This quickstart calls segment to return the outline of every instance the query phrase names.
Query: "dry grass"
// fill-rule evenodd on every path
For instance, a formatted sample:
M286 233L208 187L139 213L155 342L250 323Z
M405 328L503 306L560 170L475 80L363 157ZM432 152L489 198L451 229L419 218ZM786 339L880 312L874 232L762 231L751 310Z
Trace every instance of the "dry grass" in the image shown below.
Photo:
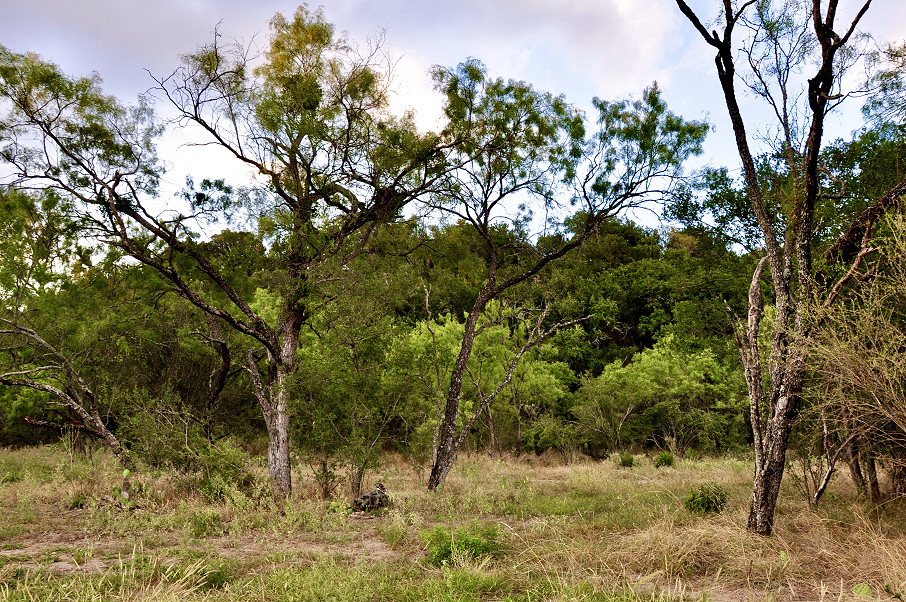
M231 491L215 504L166 475L138 473L133 479L135 508L116 503L112 494L123 478L112 459L96 453L94 464L70 459L54 447L29 450L0 450L0 596L0 600L49 599L66 590L80 594L59 599L121 599L244 600L253 590L277 599L292 599L287 591L308 591L310 599L333 596L337 600L424 600L495 599L526 600L890 600L906 589L906 512L899 501L867 512L844 476L837 477L824 504L813 512L792 487L784 490L774 537L753 536L744 529L751 476L746 461L725 459L685 462L657 470L646 458L629 470L612 461L558 464L547 458L496 459L481 455L461 458L440 495L427 493L417 471L398 458L386 458L380 472L367 481L384 480L393 498L393 507L374 518L349 517L342 501L325 502L308 495L312 476L301 470L297 497L281 505L267 498L264 468L256 466L260 481L249 491ZM504 552L492 558L457 556L441 568L429 564L423 534L438 525L475 531L492 525L499 532ZM690 489L713 481L729 493L725 511L707 517L691 514L682 504ZM84 508L69 508L75 491L85 499ZM859 597L867 584L873 596Z

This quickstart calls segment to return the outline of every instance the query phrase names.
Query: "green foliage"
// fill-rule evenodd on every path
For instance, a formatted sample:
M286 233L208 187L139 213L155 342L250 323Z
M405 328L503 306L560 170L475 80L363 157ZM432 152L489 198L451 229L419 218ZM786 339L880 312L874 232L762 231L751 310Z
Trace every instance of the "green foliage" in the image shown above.
M867 583L861 582L853 586L853 593L856 597L863 598L874 598L874 593L871 587Z
M224 529L224 524L223 515L215 509L199 509L194 511L190 514L187 528L190 535L196 538L206 538L221 535Z
M66 509L69 510L80 509L85 507L87 502L86 494L82 489L70 491L68 502L67 500Z
M470 559L475 560L484 557L495 557L501 555L505 549L499 541L500 534L496 525L490 524L479 527L459 527L455 529L438 525L432 530L421 533L426 543L430 561L436 565L460 564L465 560Z
M576 447L576 430L573 425L555 417L549 416L542 416L533 423L524 433L522 443L522 450L526 452L533 452L539 455L549 449L555 449L566 455Z
M902 124L906 118L906 43L889 44L881 51L872 57L876 66L881 68L876 70L873 79L874 89L863 107L863 114L876 124L891 123L897 123Z
M410 118L387 113L389 68L379 52L362 54L318 11L302 6L292 16L275 15L262 61L253 68L243 47L220 38L183 57L182 68L158 83L183 119L201 124L229 149L263 174L261 187L241 188L218 179L187 180L182 196L193 218L145 210L164 172L153 147L161 129L147 100L130 108L102 91L99 77L68 77L52 62L0 48L2 160L34 192L0 191L0 317L25 316L38 332L52 334L62 356L75 358L74 371L94 388L88 405L139 459L156 469L175 469L183 485L217 501L255 488L243 448L266 434L248 373L249 360L258 367L265 399L282 393L274 374L288 372L290 438L298 455L314 467L322 492L333 493L345 473L355 490L384 447L427 459L465 330L463 320L483 287L510 282L480 312L477 337L466 367L457 428L474 416L468 444L502 450L570 453L577 447L597 457L632 446L723 448L735 444L741 423L736 387L720 346L728 340L715 299L736 298L716 285L736 264L719 238L688 231L661 240L654 232L606 218L671 185L685 158L699 152L706 126L671 114L655 84L636 99L611 102L596 99L593 124L561 96L536 90L529 83L492 77L477 59L432 71L448 118L442 133L419 135ZM0 384L0 415L12 425L0 434L5 442L34 440L8 437L28 416L64 423L80 417L49 402L48 394ZM540 307L549 310L544 328L558 320L593 316L524 354L508 385L476 416L527 339ZM2 340L0 373L48 364L33 346ZM437 194L420 196L435 208L453 209L455 218L431 223L400 219L405 206L430 185ZM499 190L526 197L512 221L498 219ZM534 268L594 231L585 250L539 271ZM533 238L527 227L542 207L551 218L546 235ZM246 213L259 216L257 232L230 231ZM39 369L30 374L42 385L60 378L54 371ZM498 181L496 190L468 183ZM710 265L731 266L719 273L704 271Z
M14 469L10 470L5 470L2 477L0 477L0 484L12 484L21 481L23 477L23 473L21 469Z
M698 514L719 513L724 509L728 499L728 495L724 488L717 484L713 483L706 483L697 488L691 488L689 495L684 501L684 505L690 512Z
M680 455L691 446L700 449L719 449L739 445L745 440L744 407L744 387L737 368L720 365L709 350L692 353L677 348L669 335L654 347L639 354L627 365L617 361L609 365L598 378L585 378L578 393L578 401L573 409L579 431L586 439L591 450L616 451L630 444L643 445L652 440Z
M132 453L152 467L173 470L179 475L180 481L184 486L199 492L212 501L221 501L230 498L234 490L248 492L254 488L255 479L248 467L249 456L234 439L226 438L215 441L208 438L187 410L177 415L172 408L180 406L170 395L155 399L150 398L140 391L136 391L127 397L127 408L120 429L124 437L132 443Z
M409 432L410 452L417 457L428 457L436 421L437 404L444 401L452 369L462 341L464 325L448 314L431 321L419 321L408 333L404 332L393 342L388 354L388 368L385 379L408 383L404 418L415 427ZM550 345L540 345L522 357L509 386L490 405L495 427L495 436L511 450L522 444L524 450L540 453L551 447L566 449L574 446L569 425L550 414L567 396L572 375L565 363L553 361ZM506 304L496 301L490 303L479 323L483 331L476 338L468 365L471 376L464 379L458 426L462 426L475 410L481 396L488 396L502 380L516 352L525 339L532 319L519 316ZM518 428L527 418L529 422L519 442Z
M703 458L702 454L697 450L693 448L688 448L683 455L684 460L694 462L701 461Z
M623 468L632 468L635 464L635 458L633 454L628 452L623 452L618 455L617 462L618 465Z
M654 460L654 464L656 468L667 467L672 467L674 464L674 456L671 452L667 451L661 451L656 455Z

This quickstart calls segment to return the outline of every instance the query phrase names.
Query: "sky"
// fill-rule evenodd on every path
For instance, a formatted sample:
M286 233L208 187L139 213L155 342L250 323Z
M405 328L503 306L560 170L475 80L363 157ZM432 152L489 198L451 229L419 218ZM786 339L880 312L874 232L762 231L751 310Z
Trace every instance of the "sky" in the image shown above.
M729 166L737 163L731 130L715 73L712 52L670 0L324 0L309 7L322 6L327 19L354 42L385 35L386 47L396 59L394 107L414 107L420 128L435 128L441 109L440 98L433 90L428 71L434 65L453 66L470 56L484 61L491 75L528 81L536 88L562 94L571 102L588 109L593 96L611 100L639 95L645 87L657 80L670 109L689 119L707 119L713 126L701 162ZM0 43L15 52L36 52L75 76L96 72L104 79L104 90L128 102L154 85L151 75L166 76L177 67L180 56L211 40L216 25L224 36L266 47L269 19L279 11L290 17L299 2L280 0L32 0L0 2ZM177 186L189 171L198 177L222 177L227 164L223 155L183 145L190 137L189 132L176 132L161 142L160 153L170 165L168 181ZM875 0L861 27L881 41L906 40L906 3L902 0ZM858 99L829 121L831 136L845 136L860 125ZM705 21L716 14L717 0L690 0L690 4ZM838 23L853 16L863 0L841 0ZM743 105L744 115L758 120L768 114L750 98Z

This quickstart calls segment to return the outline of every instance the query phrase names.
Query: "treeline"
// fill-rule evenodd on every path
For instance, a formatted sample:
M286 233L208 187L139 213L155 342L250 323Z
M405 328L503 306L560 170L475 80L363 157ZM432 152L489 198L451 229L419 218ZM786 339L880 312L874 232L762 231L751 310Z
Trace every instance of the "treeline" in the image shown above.
M742 449L746 443L744 390L724 301L739 309L752 260L728 250L726 244L705 231L674 231L661 235L628 222L609 220L576 252L492 303L481 319L463 390L464 422L499 383L532 329L579 318L579 322L557 331L522 357L509 383L468 429L467 447L510 454L541 453L549 449L602 457L614 451L655 449L708 452ZM353 261L319 271L320 290L301 340L297 371L290 386L290 437L300 458L332 473L372 468L380 450L395 450L422 464L431 463L438 414L462 340L465 317L486 269L477 234L462 224L428 226L415 218L386 226ZM21 236L9 239L31 247L17 257L45 257L46 282L34 291L19 319L68 360L93 391L100 417L131 452L152 465L196 469L201 449L225 441L260 450L264 428L243 359L253 348L186 302L152 269L125 261L116 251L100 257L69 247L50 202L39 208L28 195L6 195L7 215L20 217ZM276 250L255 233L225 231L198 245L244 286L249 303L265 319L276 323L281 300L270 284ZM8 444L33 442L43 434L30 424L82 425L81 418L42 391L4 387L5 439ZM36 366L53 353L20 336L21 344L3 359ZM535 254L535 245L511 229L499 228L497 235L520 245L522 253ZM70 260L66 270L53 269L62 257Z

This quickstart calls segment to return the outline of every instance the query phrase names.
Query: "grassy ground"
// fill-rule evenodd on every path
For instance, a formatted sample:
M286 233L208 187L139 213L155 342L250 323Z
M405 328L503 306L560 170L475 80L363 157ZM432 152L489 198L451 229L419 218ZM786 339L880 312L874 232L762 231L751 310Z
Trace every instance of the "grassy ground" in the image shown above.
M657 469L649 459L636 455L636 467L622 468L614 461L554 465L537 458L503 461L482 456L462 457L440 495L426 494L416 469L390 457L368 483L383 478L394 504L376 515L349 515L344 501L316 501L311 476L301 474L297 497L278 505L268 497L264 470L258 465L259 480L243 490L221 486L216 503L169 476L142 472L125 479L112 458L96 452L93 463L73 458L55 446L23 450L0 450L0 602L8 600L388 600L616 600L889 600L906 598L906 511L898 501L867 512L843 475L833 482L829 496L812 512L792 486L783 491L774 537L761 539L744 530L751 469L747 462L727 459L683 462ZM723 513L694 515L683 505L692 487L717 482L729 495Z

